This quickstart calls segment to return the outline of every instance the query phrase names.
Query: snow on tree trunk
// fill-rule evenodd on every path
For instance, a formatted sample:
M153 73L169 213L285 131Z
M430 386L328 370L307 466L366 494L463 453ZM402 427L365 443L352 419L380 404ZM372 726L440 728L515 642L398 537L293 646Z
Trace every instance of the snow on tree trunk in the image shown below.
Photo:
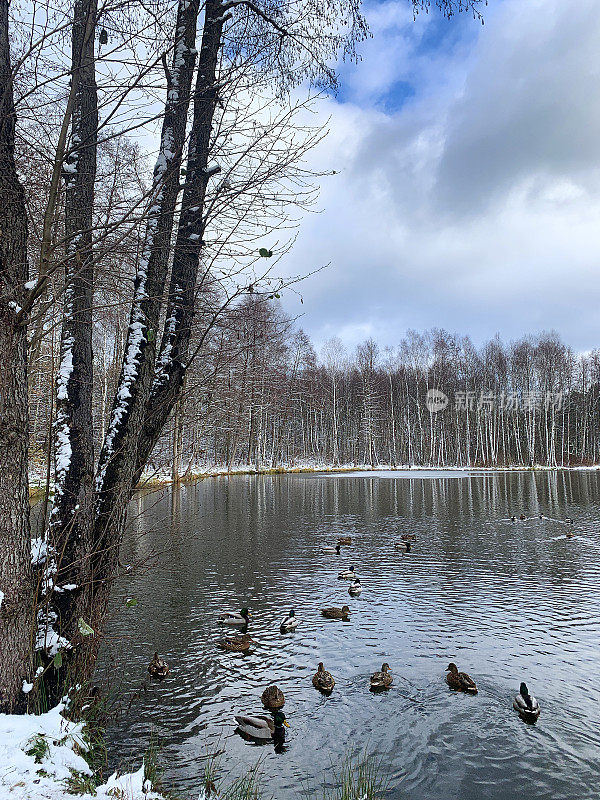
M24 300L27 280L27 221L23 189L19 183L14 160L15 121L8 27L8 1L0 0L0 147L0 465L0 712L24 711L27 697L22 692L23 681L29 678L31 670L30 641L33 613L28 484L28 401L26 357L26 327L15 325L15 318Z
M92 401L93 374L92 333L92 310L94 283L92 236L98 122L97 91L95 77L94 36L98 0L75 0L72 30L72 72L75 92L71 124L71 145L63 169L65 185L65 229L66 245L64 307L56 397L55 448L55 494L49 529L50 542L57 555L56 569L49 586L49 606L43 605L39 623L45 640L51 622L59 636L68 641L76 635L78 617L89 617L91 579L88 554L90 550L94 507L94 467ZM72 657L80 651L74 648L69 651Z
M195 308L196 289L204 230L204 209L207 186L213 170L209 168L210 143L213 119L217 100L216 70L222 41L223 26L226 18L219 0L207 0L205 7L205 18L194 99L193 121L190 136L185 185L173 259L165 323L154 383L143 432L138 444L137 478L141 472L179 396L185 372Z
M132 307L121 373L106 434L99 461L97 480L98 501L95 528L95 576L101 579L110 578L117 559L117 551L127 503L136 482L138 443L145 419L155 371L157 333L166 283L176 205L180 187L180 173L196 53L195 45L199 0L179 0L172 63L167 75L168 87L159 153L154 171L150 206L147 219L144 244L135 279Z

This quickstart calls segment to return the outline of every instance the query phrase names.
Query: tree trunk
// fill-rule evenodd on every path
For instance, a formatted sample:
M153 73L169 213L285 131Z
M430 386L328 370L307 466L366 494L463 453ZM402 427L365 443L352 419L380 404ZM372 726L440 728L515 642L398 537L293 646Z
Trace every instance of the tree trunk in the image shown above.
M19 183L14 160L15 120L8 26L8 0L0 0L0 465L0 713L25 711L27 697L22 692L23 681L31 675L31 638L33 627L33 594L32 590L28 484L28 402L26 356L26 329L24 325L15 326L16 317L25 300L27 276L27 220L23 188Z
M61 331L60 360L57 379L55 436L55 493L48 540L56 552L57 568L50 603L56 633L76 645L79 616L89 620L91 613L91 584L89 553L91 545L94 510L94 464L92 398L93 386L92 309L94 286L94 269L92 244L98 117L94 50L97 0L76 0L73 13L72 47L73 108L71 117L72 143L64 165L65 195L65 227L66 249L63 322ZM69 666L77 665L77 676L71 669L70 680L84 680L87 674L80 661L87 662L84 646L68 650ZM53 673L46 678L46 689L54 700L59 700L64 688L58 685L58 675Z
M195 43L199 0L179 0L172 66L167 75L168 91L161 137L161 145L153 176L152 203L148 213L144 244L134 286L134 294L122 368L109 424L99 460L97 483L98 494L94 538L94 573L97 581L110 580L116 563L126 508L138 476L138 448L155 374L157 332L165 288L176 204L180 188L180 170L186 135L186 125L195 60ZM151 449L146 448L142 469Z

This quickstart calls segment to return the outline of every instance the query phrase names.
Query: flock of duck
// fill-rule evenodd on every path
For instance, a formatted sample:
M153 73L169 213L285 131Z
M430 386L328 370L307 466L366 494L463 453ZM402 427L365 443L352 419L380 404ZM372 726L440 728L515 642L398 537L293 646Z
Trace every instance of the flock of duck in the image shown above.
M283 692L277 685L271 685L264 690L261 697L264 708L271 712L271 716L247 714L236 715L237 731L245 738L256 741L274 741L276 749L282 746L285 739L285 729L289 724L282 709L286 701ZM220 615L219 621L221 625L240 629L240 633L223 636L216 644L222 650L235 653L247 653L255 642L247 633L248 625L251 618L248 608L243 607L239 612L225 612ZM513 700L513 707L525 721L533 722L539 717L541 708L537 699L531 695L526 684L522 682L518 693ZM446 669L446 683L452 690L474 694L478 692L476 683L470 675L459 670L456 664L451 662ZM335 687L335 679L321 661L312 679L313 687L328 697ZM389 663L383 663L381 668L370 676L370 690L374 692L386 691L393 685L393 677ZM351 596L359 596L363 588L353 565L339 572L338 580L350 580L348 592ZM148 667L151 676L160 679L169 675L169 666L156 652ZM348 606L321 608L321 615L328 619L348 621L351 614ZM300 623L293 607L280 624L281 633L293 632ZM340 537L336 546L322 547L321 553L341 556L341 548L352 544L352 537ZM417 536L411 534L403 534L394 546L398 549L409 554ZM534 519L522 515L509 518L512 522ZM567 518L564 522L573 526L573 519ZM572 530L566 536L573 536ZM545 518L540 514L539 519Z

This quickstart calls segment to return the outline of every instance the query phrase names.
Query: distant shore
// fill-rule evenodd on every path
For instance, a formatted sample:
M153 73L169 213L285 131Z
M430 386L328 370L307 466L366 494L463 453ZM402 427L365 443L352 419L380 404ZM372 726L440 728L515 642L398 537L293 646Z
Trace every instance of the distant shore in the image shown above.
M273 476L277 475L310 473L397 472L457 472L480 473L516 472L595 471L600 469L600 464L594 465L560 466L535 465L532 467L520 465L504 466L446 466L404 465L393 466L382 464L376 466L347 464L336 466L329 464L301 464L292 466L258 467L250 465L238 465L229 469L225 467L197 467L188 471L176 481L166 470L158 469L145 472L138 485L138 489L151 488L162 486L189 484L210 478L249 475ZM39 500L45 495L47 481L34 471L30 476L29 487L30 499ZM49 495L53 495L53 481L50 485Z

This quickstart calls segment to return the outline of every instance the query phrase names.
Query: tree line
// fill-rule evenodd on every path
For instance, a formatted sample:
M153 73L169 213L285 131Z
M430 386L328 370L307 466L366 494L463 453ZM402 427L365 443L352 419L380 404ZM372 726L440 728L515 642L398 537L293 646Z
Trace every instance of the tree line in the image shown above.
M143 478L169 477L176 482L216 469L230 471L350 465L497 467L544 465L556 468L600 463L600 351L577 355L555 332L529 336L506 345L497 337L477 348L469 338L442 331L408 332L396 347L383 348L370 339L348 352L338 339L329 340L318 351L298 324L284 314L276 297L249 296L225 313L201 343L197 343L204 329L192 336L201 354L188 371L179 398L147 463ZM102 435L117 381L120 349L101 332L95 348L99 390L93 398L96 439ZM31 453L35 453L38 474L47 472L51 407L43 391L32 394L32 425ZM442 393L442 407L433 408L429 399L433 393ZM38 387L48 386L48 380L39 380Z

